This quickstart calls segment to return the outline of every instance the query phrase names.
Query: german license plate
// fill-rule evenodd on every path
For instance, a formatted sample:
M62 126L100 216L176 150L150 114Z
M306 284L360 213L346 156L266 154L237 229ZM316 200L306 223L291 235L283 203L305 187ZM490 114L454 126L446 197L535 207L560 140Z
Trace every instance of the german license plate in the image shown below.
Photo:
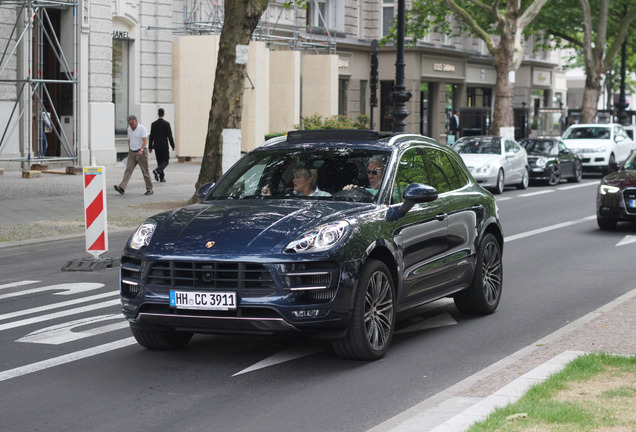
M631 208L636 208L636 199L630 199L628 203L628 206Z
M214 310L221 311L236 310L237 306L237 299L236 292L201 292L179 291L170 291L170 306L179 309Z

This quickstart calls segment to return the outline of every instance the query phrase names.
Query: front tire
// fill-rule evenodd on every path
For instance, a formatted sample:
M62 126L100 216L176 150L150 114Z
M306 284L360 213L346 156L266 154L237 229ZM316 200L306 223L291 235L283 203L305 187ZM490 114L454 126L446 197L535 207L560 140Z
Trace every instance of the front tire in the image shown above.
M546 182L548 186L554 186L561 182L561 172L559 167L555 164L553 164L550 168L550 172L548 178Z
M503 193L504 187L504 173L502 169L500 169L497 176L496 185L492 192L495 194L499 194Z
M606 231L613 230L616 228L617 224L617 220L613 219L598 218L597 216L597 224L600 229Z
M339 357L360 360L376 360L384 356L388 350L393 336L395 321L395 307L393 279L389 270L383 262L370 258L361 269L357 283L351 320L346 336L332 341L333 349Z
M471 284L468 288L454 296L454 301L457 308L460 312L468 314L490 314L495 311L500 301L503 281L502 253L501 246L494 235L489 233L484 236L479 245L475 273Z
M142 329L131 325L131 330L133 335L139 344L144 347L151 350L175 350L185 347L189 342L193 336L193 334L189 332L163 331Z

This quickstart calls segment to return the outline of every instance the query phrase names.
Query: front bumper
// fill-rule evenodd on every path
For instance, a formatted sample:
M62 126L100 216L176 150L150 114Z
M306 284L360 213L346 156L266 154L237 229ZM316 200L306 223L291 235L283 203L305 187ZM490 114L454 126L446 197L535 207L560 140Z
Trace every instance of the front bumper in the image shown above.
M491 188L497 186L497 172L493 173L489 173L483 174L476 173L471 169L471 173L473 177L479 185L485 188Z
M233 333L256 334L291 333L305 332L323 336L338 336L343 334L349 323L353 297L353 288L360 262L348 261L343 263L327 262L252 263L161 260L152 261L124 255L121 262L120 288L123 313L132 325L140 328L205 333ZM237 295L237 309L230 311L214 311L179 309L170 306L170 290L185 291L235 291Z
M608 167L609 163L610 153L578 153L578 155L581 160L583 169L587 171L600 172L604 170Z

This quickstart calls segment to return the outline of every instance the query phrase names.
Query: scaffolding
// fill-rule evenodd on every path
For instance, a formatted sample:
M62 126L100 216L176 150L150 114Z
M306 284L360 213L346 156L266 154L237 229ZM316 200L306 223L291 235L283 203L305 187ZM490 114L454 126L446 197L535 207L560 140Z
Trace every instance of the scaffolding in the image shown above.
M328 28L321 14L320 16L323 31L317 35L300 31L298 25L298 13L300 9L293 1L291 5L286 5L286 0L271 0L269 5L252 35L252 40L265 42L270 46L290 50L303 50L336 54L336 38ZM169 30L177 34L187 35L220 34L223 27L223 0L185 0L183 4L183 24L171 27L161 27L149 26L148 30ZM308 0L316 5L318 11L317 0Z
M53 0L0 0L0 8L5 15L10 14L16 17L7 40L0 58L0 85L15 89L16 96L9 118L0 120L0 162L21 162L24 169L29 169L31 164L52 161L72 161L75 166L79 160L77 147L79 94L78 81L78 53L79 29L77 5L75 1ZM72 14L72 26L68 40L66 54L60 40L61 14L64 10ZM1 157L17 130L20 156L16 157ZM64 99L64 114L59 110ZM58 18L55 26L51 14ZM54 146L49 146L50 138Z

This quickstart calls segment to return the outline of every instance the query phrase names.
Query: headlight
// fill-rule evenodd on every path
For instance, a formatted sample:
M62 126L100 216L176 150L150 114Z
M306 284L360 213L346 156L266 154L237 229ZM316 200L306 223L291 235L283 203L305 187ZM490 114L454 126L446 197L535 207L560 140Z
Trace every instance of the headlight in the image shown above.
M285 249L288 252L295 252L299 253L306 252L318 252L327 250L335 245L345 236L349 229L349 223L345 221L340 221L318 227L301 235L295 240L289 243Z
M140 249L141 247L149 245L150 242L156 227L156 222L152 220L148 220L141 225L136 231L132 237L130 241L130 247L136 250Z
M545 157L539 157L535 162L537 167L541 167L542 168L546 166L548 159Z
M618 187L607 185L604 184L600 186L600 194L602 195L618 193L620 190L620 188Z
M486 174L490 172L492 168L492 165L490 164L486 164L482 166L477 168L476 168L475 172L479 174Z

